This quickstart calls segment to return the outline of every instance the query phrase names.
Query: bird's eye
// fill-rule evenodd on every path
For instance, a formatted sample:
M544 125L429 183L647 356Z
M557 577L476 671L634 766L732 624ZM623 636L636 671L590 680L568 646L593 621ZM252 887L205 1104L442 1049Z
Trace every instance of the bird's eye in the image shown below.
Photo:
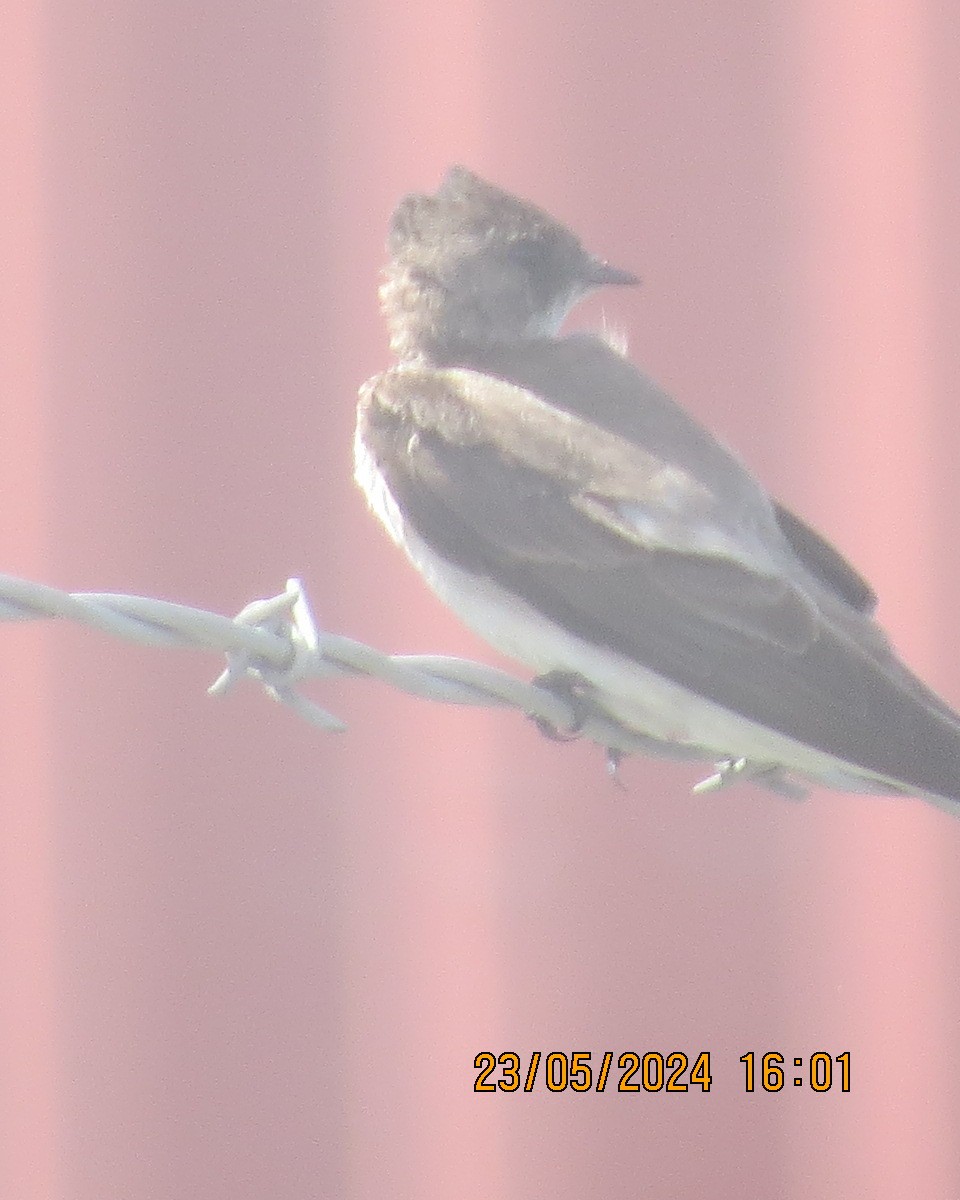
M523 281L525 288L530 290L533 297L542 299L552 294L552 280L554 272L551 267L552 260L549 248L540 240L524 239L511 243L508 250L508 259L513 277L519 281Z
M510 243L509 253L512 260L533 273L542 270L546 255L545 247L541 243L526 239Z

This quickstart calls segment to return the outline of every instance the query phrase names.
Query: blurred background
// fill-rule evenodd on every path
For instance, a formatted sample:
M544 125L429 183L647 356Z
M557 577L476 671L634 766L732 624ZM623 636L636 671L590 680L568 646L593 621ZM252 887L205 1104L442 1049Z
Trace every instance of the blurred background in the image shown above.
M0 1194L19 1200L533 1197L952 1197L959 1194L960 822L919 802L816 794L798 806L748 787L692 798L699 768L629 760L616 790L592 744L553 745L519 716L430 705L371 682L329 682L311 692L350 723L339 737L312 729L247 685L218 703L203 694L221 666L212 656L148 650L65 623L0 627ZM926 0L664 5L346 0L218 5L16 0L3 14L0 218L0 566L67 590L126 590L230 613L301 575L323 626L397 652L452 653L501 662L430 596L370 516L350 478L356 387L390 360L375 297L389 212L405 191L431 189L455 160L549 209L603 256L644 276L643 290L592 299L575 323L623 329L634 357L738 452L773 492L830 535L880 591L880 618L909 664L955 705L960 704L960 473L956 386L960 317L958 7ZM710 1094L474 1094L474 1057L480 1051L711 1051ZM851 1091L745 1093L742 1054L852 1054Z

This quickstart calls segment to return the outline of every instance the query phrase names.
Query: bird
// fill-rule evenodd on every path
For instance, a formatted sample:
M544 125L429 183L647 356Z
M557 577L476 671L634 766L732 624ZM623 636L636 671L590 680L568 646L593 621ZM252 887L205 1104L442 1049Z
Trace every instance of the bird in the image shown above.
M638 277L590 253L575 234L540 208L456 165L433 193L407 194L392 214L380 300L396 362L359 389L354 474L370 508L435 593L483 640L531 669L583 716L596 712L629 735L622 743L674 758L711 761L717 768L701 789L749 779L791 796L811 786L877 795L916 796L960 814L960 716L901 661L874 617L876 592L828 540L767 492L739 459L603 335L560 330L571 307L596 288L636 286Z

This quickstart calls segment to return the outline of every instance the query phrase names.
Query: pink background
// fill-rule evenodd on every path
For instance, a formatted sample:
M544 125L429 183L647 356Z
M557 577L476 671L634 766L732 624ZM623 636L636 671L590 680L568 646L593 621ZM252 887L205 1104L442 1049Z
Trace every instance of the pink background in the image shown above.
M920 804L824 794L796 807L749 788L693 799L694 769L630 761L625 795L607 783L596 747L551 745L518 716L429 705L373 683L325 683L312 692L351 723L345 736L322 735L247 687L220 703L203 695L221 665L211 656L146 650L72 625L0 629L1 1194L19 1200L534 1197L951 1197L960 1194L960 822ZM451 160L466 164L566 219L597 252L644 275L645 289L593 300L584 315L627 330L634 356L741 453L774 492L828 532L879 588L881 619L911 665L960 705L958 403L960 108L957 6L899 0L706 5L306 2L212 6L18 0L4 17L0 210L0 543L4 570L66 588L139 592L229 612L301 575L325 626L392 650L458 653L498 661L434 601L368 515L350 477L355 388L389 361L375 295L388 213L405 190L432 189ZM711 1050L715 1084L709 1095L474 1095L478 1050ZM852 1052L853 1092L744 1094L741 1053Z

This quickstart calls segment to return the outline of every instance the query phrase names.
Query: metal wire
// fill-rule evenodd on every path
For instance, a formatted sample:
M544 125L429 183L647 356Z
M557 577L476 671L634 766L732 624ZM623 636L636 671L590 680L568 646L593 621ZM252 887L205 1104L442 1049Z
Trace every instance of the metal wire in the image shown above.
M572 704L548 689L525 683L498 669L462 658L425 655L387 655L359 641L317 630L302 583L291 578L282 594L250 603L233 618L192 607L141 596L106 593L70 593L0 573L0 622L53 618L70 619L113 635L151 646L199 648L225 653L228 666L208 691L221 696L243 678L251 677L263 684L270 695L316 725L333 731L345 728L339 718L299 694L295 688L307 679L344 675L375 677L412 695L447 703L515 708L556 729L572 728L579 720ZM585 721L582 732L603 744L624 750L639 749L644 741L598 716Z
M444 703L516 709L537 721L541 728L562 737L565 729L604 746L612 773L626 752L686 760L713 758L707 750L657 741L624 727L577 694L542 683L526 683L501 670L464 658L429 655L387 655L364 643L317 629L302 583L290 578L282 594L248 604L233 619L209 611L147 597L108 593L72 593L0 573L0 622L56 618L73 620L112 635L151 646L205 649L225 654L228 666L207 691L219 697L247 677L258 681L272 697L318 727L332 731L345 730L343 721L296 690L306 679L353 675L376 678L412 695ZM769 788L791 796L799 794L796 785L776 769L738 761L718 763L718 773L698 784L695 791L713 790L751 776Z

